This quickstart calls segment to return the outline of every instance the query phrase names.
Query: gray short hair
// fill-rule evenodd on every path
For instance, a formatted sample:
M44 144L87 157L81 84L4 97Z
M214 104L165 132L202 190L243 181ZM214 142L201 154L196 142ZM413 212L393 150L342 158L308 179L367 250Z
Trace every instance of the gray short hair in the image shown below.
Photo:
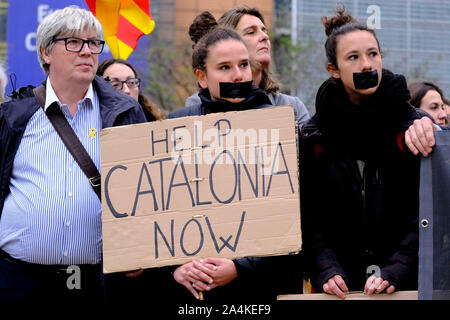
M52 49L53 45L52 41L55 37L76 35L86 29L95 30L96 35L99 39L103 39L103 29L100 23L94 15L90 11L74 6L70 6L63 9L56 10L45 18L40 24L37 30L36 41L38 60L45 73L48 74L49 70L49 66L45 61L40 48L44 48L46 53L50 53Z
M4 101L5 95L5 89L8 81L6 73L3 66L3 63L0 63L0 84L1 82L0 89L0 103Z

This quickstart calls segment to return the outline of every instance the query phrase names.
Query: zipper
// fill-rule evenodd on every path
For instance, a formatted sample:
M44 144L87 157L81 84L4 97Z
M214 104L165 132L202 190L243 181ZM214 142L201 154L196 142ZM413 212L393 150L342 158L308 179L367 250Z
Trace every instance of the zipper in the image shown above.
M359 185L362 198L363 202L362 200L364 214L365 212L365 193L366 181L364 181L368 179L365 179L365 166L362 174L360 173L357 162L356 160L351 160L349 159L352 169L352 170L356 177Z
M357 161L350 159L350 163L352 168L352 172L356 175L360 189L360 193L362 202L363 229L365 230L368 223L367 210L366 203L367 177L366 162L364 162L364 167L361 174L359 170ZM368 247L368 241L362 238L363 242L362 250L364 255L364 264L367 268L369 264L369 259L370 251Z

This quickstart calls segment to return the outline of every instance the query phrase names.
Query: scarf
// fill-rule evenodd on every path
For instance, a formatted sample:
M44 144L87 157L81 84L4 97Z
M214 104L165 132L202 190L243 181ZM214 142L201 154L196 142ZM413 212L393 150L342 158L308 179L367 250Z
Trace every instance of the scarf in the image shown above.
M403 127L410 117L411 107L408 102L410 97L405 78L401 75L396 75L387 70L383 70L381 82L375 93L370 96L359 106L354 105L349 99L340 79L331 78L324 82L317 93L316 102L316 113L314 117L322 133L324 145L336 152L345 154L360 160L366 160L370 158L384 158L390 155L398 149L396 142L397 134L404 131Z
M201 100L202 104L203 114L215 113L218 112L239 111L253 109L257 109L265 105L270 105L272 104L265 91L253 85L249 95L244 101L237 103L232 103L228 101L220 99L216 100L212 100L208 89L201 89L199 92L199 96Z

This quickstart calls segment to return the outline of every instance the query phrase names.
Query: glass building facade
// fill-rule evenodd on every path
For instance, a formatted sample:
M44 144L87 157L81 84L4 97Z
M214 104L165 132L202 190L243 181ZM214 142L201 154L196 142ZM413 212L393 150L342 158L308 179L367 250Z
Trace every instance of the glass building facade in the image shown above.
M450 0L395 0L339 0L351 14L375 29L384 55L383 66L397 73L403 74L409 82L421 79L433 81L443 89L445 96L450 97L450 59L448 59L450 51ZM291 36L293 41L297 41L301 44L315 42L321 48L322 60L313 68L318 68L318 73L328 75L324 72L325 58L323 47L325 40L324 29L320 20L322 16L331 16L338 1L334 0L275 0L276 24L282 32ZM308 92L302 92L301 86L299 91L295 93L305 100L313 102ZM286 12L289 12L290 18L286 19ZM301 69L298 76L302 76Z

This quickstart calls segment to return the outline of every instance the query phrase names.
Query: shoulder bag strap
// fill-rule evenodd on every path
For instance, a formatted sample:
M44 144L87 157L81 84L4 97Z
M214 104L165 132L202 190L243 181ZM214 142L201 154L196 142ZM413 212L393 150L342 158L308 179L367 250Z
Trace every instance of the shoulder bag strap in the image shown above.
M58 104L55 102L50 105L45 113L54 127L56 131L62 140L66 147L87 177L93 189L101 202L101 177L93 161L66 119L61 110ZM36 99L41 107L44 109L45 103L45 92L46 88L42 85L33 89Z

